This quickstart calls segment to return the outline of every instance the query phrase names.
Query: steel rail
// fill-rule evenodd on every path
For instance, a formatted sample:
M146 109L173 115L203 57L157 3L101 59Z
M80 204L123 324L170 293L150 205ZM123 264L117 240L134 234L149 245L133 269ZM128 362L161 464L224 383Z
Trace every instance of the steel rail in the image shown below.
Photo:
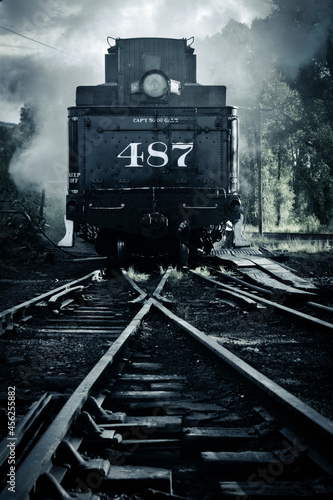
M122 278L126 280L126 282L140 295L131 301L131 303L136 303L143 302L147 297L147 293L140 288L131 277L130 277L125 269L121 268L120 271Z
M246 379L259 393L265 397L266 401L268 396L272 403L285 413L292 419L297 426L301 425L308 437L315 446L320 442L320 450L326 450L329 454L333 443L333 422L325 417L305 403L270 379L224 347L220 344L198 329L177 316L156 300L152 299L154 307L164 314L175 325L198 341L226 363L236 372Z
M231 275L217 270L211 267L207 268L217 273L219 277L223 279L228 281L232 281L245 287L249 289L271 297L273 298L275 296L274 291L263 288L249 283L239 278L235 277ZM329 314L333 314L333 308L328 306L323 305L312 301L308 301L304 304L314 309L320 310L325 312Z
M311 301L307 301L309 302L306 302L306 305L312 308L320 310L330 314L333 314L333 308L328 306L327 306L317 303Z
M325 329L326 331L333 332L333 324L319 319L305 313L298 311L286 306L258 296L246 291L237 289L237 293L252 299L271 308L275 309L284 313L285 314L291 315L306 322L321 328ZM235 288L229 285L220 282L212 278L207 277L193 270L188 269L188 271L201 279L209 282L220 287L220 288L229 290L235 292Z
M6 329L10 329L15 321L23 321L28 319L25 314L38 304L50 299L54 296L62 294L63 295L66 291L70 293L74 287L78 286L81 283L90 280L99 279L100 274L100 270L96 270L78 279L42 294L29 300L19 304L0 313L0 336Z
M129 302L133 303L137 303L142 302L147 299L149 295L136 284L134 280L130 277L125 269L121 268L120 272L122 276L139 295L133 300ZM171 301L164 297L160 295L162 291L165 284L170 276L173 269L170 265L165 272L161 280L156 288L152 294L152 298L153 297L163 302L170 303Z
M49 470L51 463L52 457L61 441L64 439L76 417L91 393L93 389L107 372L111 365L117 358L125 346L128 340L137 330L141 324L143 318L147 315L151 308L153 299L149 299L142 307L118 338L89 373L65 404L53 422L43 435L36 445L31 451L16 472L16 478L15 499L22 500L29 498L29 494L41 474ZM8 499L8 492L5 488L0 494L0 500Z
M300 240L304 240L306 241L310 240L321 241L333 241L333 233L284 233L268 232L264 232L262 237L269 239L276 239L280 241ZM249 235L254 236L258 236L258 232L248 232Z
M52 395L45 393L39 400L34 402L31 406L27 414L18 423L15 428L15 448L18 449L20 445L26 438L31 439L34 432L36 432L35 426L40 425L39 420L50 404L52 400ZM7 460L9 455L8 442L4 438L0 443L0 471L4 466L4 465Z
M194 327L171 312L157 299L170 273L166 273L150 298L146 300L143 306L117 339L78 387L61 410L51 425L28 455L16 472L16 486L15 497L19 500L27 500L39 476L50 471L52 458L58 446L68 433L72 424L88 398L109 370L113 362L117 360L130 339L140 326L142 321L148 314L153 306L167 317L172 323L198 341L230 366L237 373L246 379L267 402L267 398L296 425L300 425L303 433L307 436L314 447L329 448L333 445L333 422L323 416L225 348L206 334ZM8 492L4 489L0 494L0 500L8 499ZM215 280L207 279L221 288L222 284ZM245 292L238 292L247 295L252 295ZM201 277L200 273L192 272ZM260 299L254 296L255 301ZM269 302L265 299L259 300Z
M173 270L172 266L169 266L161 280L159 284L153 293L153 297L158 300L170 303L171 301L168 299L160 295L166 283L169 278L171 273Z
M226 273L224 273L215 269L211 267L207 268L217 273L219 277L220 277L225 280L232 281L243 286L251 290L256 291L264 295L272 297L274 296L274 292L258 286L245 282L241 279Z
M93 390L108 371L113 363L117 360L120 354L126 346L129 339L139 328L143 320L148 314L155 299L149 298L144 304L129 324L123 331L117 339L80 384L65 404L50 426L45 432L41 438L22 463L16 472L15 500L27 500L31 491L34 487L40 475L49 471L52 458L58 446L68 433L73 422ZM5 488L0 494L0 500L4 500L8 498L8 492ZM126 278L127 282L133 286L136 291L143 292L132 280ZM161 282L156 289L157 291L161 290L166 280L164 275ZM122 274L123 278L127 274Z

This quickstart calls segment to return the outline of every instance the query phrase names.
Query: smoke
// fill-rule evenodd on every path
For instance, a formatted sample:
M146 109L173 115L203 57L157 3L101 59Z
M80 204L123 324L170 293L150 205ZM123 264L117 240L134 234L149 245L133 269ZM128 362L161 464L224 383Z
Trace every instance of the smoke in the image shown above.
M44 0L27 2L20 0L3 1L3 17L12 31L24 34L24 38L7 31L1 38L8 42L3 44L0 56L0 62L2 70L0 78L0 100L6 104L2 108L3 112L7 110L12 117L14 111L17 115L20 108L27 102L31 103L36 110L37 133L28 147L16 153L11 161L10 172L17 186L22 189L33 186L40 190L44 188L49 196L65 199L67 184L67 107L75 104L75 87L81 84L99 84L103 75L102 56L99 65L93 59L86 63L85 54L77 54L77 46L73 51L73 56L69 56L66 45L60 41L66 29L67 17L75 14L75 9L63 6L59 7L57 2ZM56 46L57 50L53 50L45 45ZM6 116L0 116L0 120L6 121ZM30 38L42 42L36 44Z
M275 19L271 0L182 0L142 0L138 2L134 0L75 0L64 2L53 0L3 0L0 4L1 25L26 37L1 29L0 60L2 71L0 77L0 121L12 121L15 114L17 122L20 107L27 101L37 104L39 131L28 150L17 153L11 165L11 172L16 183L21 187L33 183L46 189L47 193L57 185L63 197L66 190L67 150L67 107L75 105L75 88L79 85L96 85L104 82L104 56L107 47L106 40L107 35L122 38L144 36L153 37L186 38L195 37L194 47L196 51L198 63L198 82L204 84L225 84L228 88L228 103L239 105L248 103L249 96L254 95L262 80L272 68L272 53L294 73L320 48L327 29L323 5L326 0L319 0L322 22L311 22L312 11L308 12L307 34L299 30L296 41L294 32L288 27L272 23L268 30L260 32L257 19ZM251 26L256 28L256 50L249 60L247 49L252 33ZM228 36L224 36L223 31L228 30Z
M18 114L20 107L27 101L32 102L38 109L38 132L27 150L18 152L12 160L10 171L17 185L21 188L33 184L63 198L66 190L67 150L67 107L75 104L75 88L79 85L96 85L104 82L104 58L107 36L120 37L153 36L182 38L191 36L204 37L220 30L231 17L250 24L254 17L267 15L271 8L269 4L260 0L224 0L209 0L204 3L200 0L158 0L144 0L137 2L130 0L100 0L96 3L89 0L76 0L69 2L60 2L53 0L4 0L0 4L1 25L11 31L1 30L0 62L2 69L0 80L1 121L13 121L12 116ZM16 35L13 31L25 36Z
M326 43L328 36L329 29L332 24L333 18L333 4L331 0L319 0L315 1L311 0L297 0L295 3L284 0L281 4L280 10L275 12L271 17L263 23L256 23L256 42L255 49L259 56L266 64L274 62L276 66L282 68L285 74L292 80L296 78L300 69L311 61L311 59L326 51Z
M36 110L37 132L28 148L17 152L11 161L10 172L19 189L34 185L39 189L46 189L47 193L53 196L64 196L66 191L67 147L67 113L66 109L70 104L74 104L75 96L75 88L86 76L86 72L80 65L76 66L65 64L58 56L49 61L43 57L29 56L15 56L15 65L12 58L6 57L2 58L2 65L1 88L9 104L18 102L22 105L27 102L31 103Z

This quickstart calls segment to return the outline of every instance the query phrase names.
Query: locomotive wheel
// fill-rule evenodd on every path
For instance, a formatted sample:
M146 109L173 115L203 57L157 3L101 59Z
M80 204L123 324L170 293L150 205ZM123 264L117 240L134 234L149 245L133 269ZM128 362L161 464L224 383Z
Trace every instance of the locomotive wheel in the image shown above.
M189 265L188 264L189 250L189 249L185 244L181 243L179 245L179 265L180 267Z
M124 267L126 266L128 262L127 245L123 237L118 235L117 244L117 265L120 267Z
M96 251L99 255L104 256L111 257L111 256L115 257L116 253L116 239L113 231L107 228L102 227L99 232L96 239L95 246Z

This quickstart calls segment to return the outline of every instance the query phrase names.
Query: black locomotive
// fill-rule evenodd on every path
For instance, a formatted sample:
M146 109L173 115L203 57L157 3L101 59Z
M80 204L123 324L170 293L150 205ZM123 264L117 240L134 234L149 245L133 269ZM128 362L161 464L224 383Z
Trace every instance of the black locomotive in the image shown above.
M107 38L112 41L105 57L105 83L97 86L79 86L76 91L76 106L69 107L69 189L67 199L66 218L74 222L75 230L85 233L92 227L97 229L96 249L99 254L113 257L120 266L135 258L158 259L167 256L185 265L189 254L209 254L216 242L223 242L227 223L233 230L224 245L247 246L238 229L241 224L241 206L238 194L238 120L236 107L226 106L226 87L221 85L201 85L196 82L196 56L191 45L194 39L143 38L117 39Z

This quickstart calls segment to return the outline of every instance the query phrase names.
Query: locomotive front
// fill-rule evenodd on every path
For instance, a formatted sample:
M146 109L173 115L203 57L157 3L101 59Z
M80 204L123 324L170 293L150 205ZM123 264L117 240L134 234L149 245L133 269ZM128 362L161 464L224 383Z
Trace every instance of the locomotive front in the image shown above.
M196 55L186 39L135 38L114 40L105 57L105 83L97 86L79 86L76 92L76 106L69 108L69 187L66 218L74 222L76 228L98 227L96 249L99 254L114 257L119 265L124 265L133 255L158 258L164 255L174 256L179 253L181 263L185 263L189 252L209 253L215 243L221 240L227 221L236 228L242 215L238 193L238 121L236 108L226 106L226 87L218 85L199 85L196 81ZM235 230L227 244L235 246L245 243Z

